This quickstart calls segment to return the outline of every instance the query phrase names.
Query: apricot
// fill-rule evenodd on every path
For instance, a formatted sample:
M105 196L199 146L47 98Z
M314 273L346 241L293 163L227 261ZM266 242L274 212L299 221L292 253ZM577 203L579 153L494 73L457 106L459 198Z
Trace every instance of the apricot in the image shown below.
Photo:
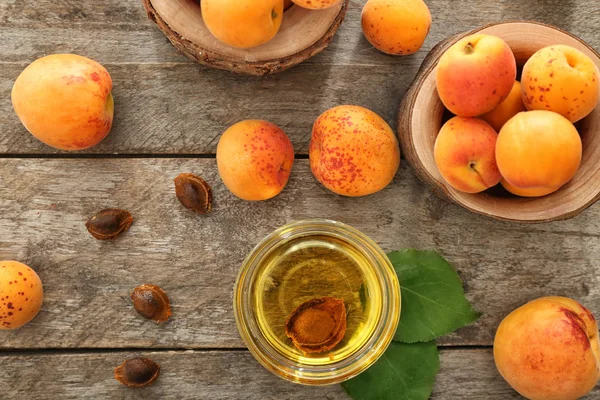
M42 283L37 273L32 269L26 265L17 261L0 261L0 330L7 330L19 328L31 321L38 313L41 307L43 300L43 290Z
M343 0L292 0L295 4L301 7L309 9L325 9L333 6L340 3Z
M504 189L513 194L518 196L525 197L540 197L558 190L561 186L555 188L551 187L547 188L544 187L540 188L536 187L530 188L521 188L514 186L509 183L503 178L500 182Z
M445 107L450 111L458 116L467 117L475 117L491 111L507 97L512 90L516 76L516 63L515 58L509 46L500 38L484 34L474 34L458 41L447 50L440 58L436 72L436 81L438 93Z
M478 193L496 185L500 182L501 176L496 164L495 153L497 134L491 126L483 120L475 118L455 117L445 123L437 136L434 147L434 155L436 164L443 177L454 189L468 193Z
M409 55L418 51L423 44L431 26L431 14L426 4L421 0L369 0L363 8L361 18L362 31L366 39L377 49L387 54L394 55Z
M523 103L521 93L521 82L515 81L512 89L507 98L505 99L491 111L481 116L481 118L487 122L498 132L499 132L504 124L519 112L526 111L525 105Z
M265 200L273 197L280 193L287 183L292 167L294 159L294 152L292 144L285 132L276 125L270 122L261 120L246 120L237 123L230 127L222 134L217 147L216 157L219 174L225 185L234 195L245 200Z
M537 51L526 63L523 69L522 80L522 96L528 110L545 110L557 112L572 122L579 121L592 112L598 103L600 96L600 71L593 61L581 51L566 45L553 45Z
M374 193L382 189L390 183L395 175L400 163L400 151L397 139L389 125L378 115L372 111L362 107L353 105L343 105L329 109L319 116L313 126L309 150L309 160L312 172L316 179L327 188L337 194L348 196L362 196Z
M225 44L238 48L251 48L266 43L276 35L281 25L283 14L283 0L203 0L200 2L203 21L212 35Z
M514 310L500 323L495 336L493 351L495 363L501 375L515 390L525 397L536 400L576 400L592 390L598 381L600 365L598 331L598 327L594 317L590 311L574 300L563 297L543 297L532 301Z
M14 83L11 95L13 107L18 117L26 129L39 140L50 146L64 150L81 150L94 146L107 136L112 126L114 109L114 103L112 95L112 80L106 69L98 63L88 58L72 54L54 54L37 59L24 69Z
M508 185L503 185L513 193L526 196L542 196L556 191L574 177L580 165L582 153L582 144L581 139L576 129L571 122L559 114L548 111L537 110L519 113L505 124L499 133L496 148L496 159L499 170Z

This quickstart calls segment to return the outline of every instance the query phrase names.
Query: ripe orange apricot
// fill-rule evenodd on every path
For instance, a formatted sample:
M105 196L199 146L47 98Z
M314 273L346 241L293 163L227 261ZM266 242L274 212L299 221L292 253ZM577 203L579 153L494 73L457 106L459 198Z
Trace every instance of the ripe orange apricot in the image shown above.
M495 148L498 135L490 125L484 121L476 118L454 117L444 124L436 139L434 147L434 154L436 165L444 178L454 189L468 193L478 193L496 185L500 182L501 176L495 161Z
M506 123L500 131L496 145L496 160L501 174L505 181L505 188L515 194L527 196L542 196L556 191L566 183L573 178L579 167L582 155L582 144L581 139L576 129L571 122L559 114L548 111L537 110L524 112L518 114Z
M97 62L85 57L73 54L54 54L37 59L22 71L15 81L11 94L13 107L17 115L27 130L38 139L50 146L64 150L82 150L96 145L107 136L112 126L114 109L114 103L112 95L112 80L107 70Z
M41 280L37 273L25 264L15 261L0 261L0 330L8 330L18 328L30 322L39 312L43 301L43 289Z
M251 48L266 43L276 35L281 25L283 14L283 0L202 0L200 3L203 20L211 34L224 43L237 48Z
M573 122L579 121L593 111L600 98L600 71L593 61L582 52L572 47L564 45L554 45L542 49L537 52L528 60L523 69L522 80L522 93L524 102L528 110L545 110L557 112Z
M445 107L450 111L458 116L471 117L479 116L492 110L506 98L510 93L516 78L516 63L515 58L509 46L499 37L483 34L474 34L461 39L449 48L440 58L436 71L436 82L438 93Z
M313 126L309 150L309 159L312 172L316 179L327 188L335 193L347 196L362 196L374 193L382 189L392 181L400 164L400 151L397 139L391 128L379 115L363 107L351 105L343 105L329 109L319 116Z
M512 89L507 98L505 99L491 111L481 116L481 118L487 122L498 132L499 132L504 124L519 112L526 111L525 105L523 103L521 93L521 82L515 81Z
M500 324L495 335L493 352L496 365L501 375L515 390L528 399L541 400L576 400L590 392L596 384L600 375L600 362L598 328L595 318L589 310L573 299L563 297L551 296L536 299L512 311Z
M341 2L343 0L292 0L295 4L301 7L309 9L325 9L333 6Z
M426 4L421 0L369 0L362 10L361 23L364 36L374 47L385 53L393 55L408 55L417 52L423 44L431 26L431 14Z
M245 200L265 200L273 197L280 193L287 183L292 167L294 159L294 150L290 140L283 130L271 122L260 120L246 120L237 123L228 128L220 138L217 148L216 157L219 174L225 185L234 195Z

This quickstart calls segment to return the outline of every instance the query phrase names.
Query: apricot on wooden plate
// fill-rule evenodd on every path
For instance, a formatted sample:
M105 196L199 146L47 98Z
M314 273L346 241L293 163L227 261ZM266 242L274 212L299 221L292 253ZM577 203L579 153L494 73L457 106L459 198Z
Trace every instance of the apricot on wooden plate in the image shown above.
M503 186L509 191L519 196L535 197L549 194L557 190L573 178L580 166L582 155L582 143L578 132L569 120L557 113L539 110L519 113L505 124L499 133L496 145L496 160L501 174L504 179Z
M238 48L252 48L270 41L278 32L282 22L284 7L283 0L202 0L200 3L203 21L211 34L220 41L230 46Z
M455 115L465 117L472 117L479 116L492 110L506 98L512 90L516 75L516 60L508 44L498 37L485 34L473 34L458 41L453 45L440 57L436 72L436 83L438 93L445 107Z
M436 164L443 177L454 189L468 193L478 193L496 185L500 182L501 176L496 163L495 151L498 134L489 124L482 120L477 118L454 117L445 123L437 136L434 146L434 156Z
M526 109L521 96L521 84L519 81L515 81L509 95L497 106L492 110L481 117L493 127L496 132L499 132L506 122L520 112L526 111Z
M598 103L600 96L600 71L594 62L582 52L572 47L565 45L553 45L537 51L526 63L523 69L522 80L522 91L524 103L529 110L545 110L557 112L571 121L575 122L580 120L592 112Z

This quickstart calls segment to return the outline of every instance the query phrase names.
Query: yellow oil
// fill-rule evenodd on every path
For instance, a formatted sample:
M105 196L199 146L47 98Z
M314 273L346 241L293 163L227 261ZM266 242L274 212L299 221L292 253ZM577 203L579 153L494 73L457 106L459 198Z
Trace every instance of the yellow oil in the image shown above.
M339 361L351 355L361 348L370 338L378 323L381 306L381 295L377 279L369 265L369 260L353 246L340 239L323 235L302 237L290 240L280 245L267 256L259 267L252 285L253 310L259 327L267 341L282 355L292 360L308 365L324 365ZM291 341L285 334L285 323L290 314L303 302L323 296L339 298L344 300L347 311L347 329L343 340L334 348L327 353L306 355L294 347Z

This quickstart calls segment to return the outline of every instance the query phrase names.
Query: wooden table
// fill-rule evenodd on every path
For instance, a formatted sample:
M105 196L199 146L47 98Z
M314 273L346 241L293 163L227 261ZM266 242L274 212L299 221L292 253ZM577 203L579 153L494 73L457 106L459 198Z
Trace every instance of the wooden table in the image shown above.
M420 53L407 57L387 57L370 46L360 32L360 12L365 0L352 0L346 19L330 47L320 55L284 73L264 78L246 77L204 68L181 56L146 17L139 0L1 0L0 5L0 154L0 259L16 259L31 265L44 280L45 302L37 319L18 331L0 331L0 398L42 399L88 398L161 399L348 399L340 386L312 388L286 383L267 372L246 351L235 326L231 299L234 281L242 260L261 238L283 223L310 217L325 217L349 223L372 237L386 251L409 247L438 250L460 271L469 298L484 315L478 323L440 339L442 365L433 397L437 399L502 399L518 397L495 371L491 348L495 329L503 316L526 301L544 295L570 295L600 315L600 206L596 205L570 221L539 225L520 225L489 220L438 199L416 177L405 161L392 184L377 194L363 198L343 198L326 191L311 175L306 154L313 120L324 110L342 103L360 104L376 111L395 127L397 106L427 52L442 38L489 22L514 19L534 19L560 26L600 49L600 1L577 0L428 0L434 20L430 35ZM11 109L10 91L15 78L28 63L45 54L70 51L96 59L107 67L114 80L116 119L111 135L96 147L81 153L63 153L43 145L26 132ZM282 194L267 202L242 202L227 191L218 177L214 155L219 136L227 126L246 118L269 119L283 128L293 140L297 155L290 182ZM173 319L163 327L145 320L133 311L127 294L141 282L162 285L173 302ZM214 187L214 211L208 216L198 216L181 207L174 195L173 178L182 171L200 174ZM98 242L87 233L83 222L105 206L129 209L136 219L130 231L115 242ZM113 379L113 368L130 356L148 356L162 365L162 375L154 386L138 390L125 388ZM599 389L588 398L600 398Z

